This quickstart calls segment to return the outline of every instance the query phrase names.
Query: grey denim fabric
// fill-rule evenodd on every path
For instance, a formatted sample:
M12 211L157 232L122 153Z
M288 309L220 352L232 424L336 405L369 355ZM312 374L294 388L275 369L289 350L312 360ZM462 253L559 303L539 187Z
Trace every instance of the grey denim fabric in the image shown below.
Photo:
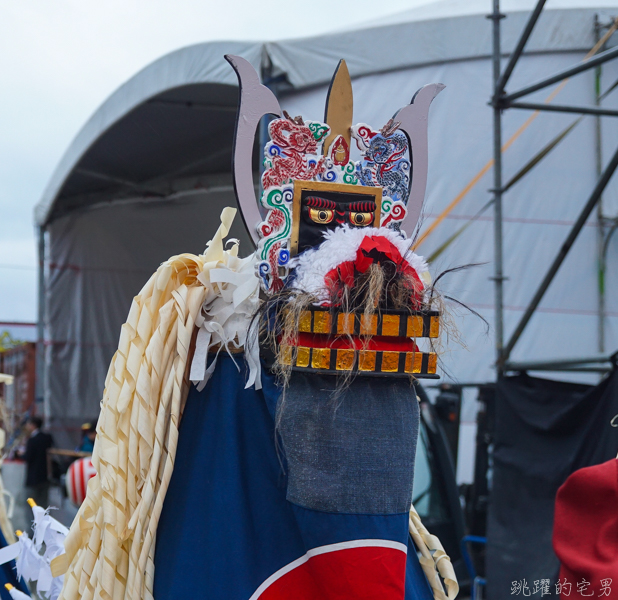
M291 502L310 509L332 512L363 514L394 514L408 512L411 506L415 457L420 415L415 392L408 379L364 377L358 375L339 396L332 397L337 382L334 376L296 372L292 374L281 412L279 428L288 467L288 483L287 498Z

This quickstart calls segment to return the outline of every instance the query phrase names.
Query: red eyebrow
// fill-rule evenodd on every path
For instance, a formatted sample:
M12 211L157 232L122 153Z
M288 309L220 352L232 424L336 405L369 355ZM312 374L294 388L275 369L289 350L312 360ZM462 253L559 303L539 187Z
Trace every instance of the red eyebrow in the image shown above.
M319 208L334 209L338 206L334 201L324 198L315 196L311 196L304 199L304 204L309 207L314 208Z
M376 210L376 203L372 201L359 201L351 203L348 207L348 210L356 212L372 212Z

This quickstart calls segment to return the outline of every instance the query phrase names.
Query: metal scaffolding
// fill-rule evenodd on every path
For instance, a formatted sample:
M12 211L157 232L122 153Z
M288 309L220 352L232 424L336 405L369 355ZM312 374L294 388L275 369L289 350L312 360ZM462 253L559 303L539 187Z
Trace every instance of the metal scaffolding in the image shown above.
M604 372L615 366L618 353L612 356L604 355L604 274L605 256L610 237L618 227L618 223L605 224L599 202L606 187L618 166L618 147L603 171L600 153L600 127L599 120L601 116L618 116L618 110L603 109L600 105L601 95L599 87L601 64L618 57L618 46L596 54L618 27L618 21L605 26L597 22L595 26L597 45L584 61L511 93L506 93L506 87L543 10L546 0L539 0L531 13L505 69L501 70L501 44L500 40L501 20L506 16L500 13L500 0L493 0L493 12L488 16L493 22L493 94L490 102L493 110L494 187L492 191L494 208L494 263L496 365L499 378L505 371L538 370L571 370ZM504 291L502 213L502 197L509 184L505 188L502 183L502 112L510 108L519 109L573 113L597 116L597 160L598 180L568 235L548 269L519 322L507 342L504 341ZM582 229L596 206L601 234L599 244L599 356L591 359L554 360L520 363L509 362L510 355ZM593 68L597 69L596 106L587 107L520 102L520 98ZM601 38L600 32L604 28L608 30Z

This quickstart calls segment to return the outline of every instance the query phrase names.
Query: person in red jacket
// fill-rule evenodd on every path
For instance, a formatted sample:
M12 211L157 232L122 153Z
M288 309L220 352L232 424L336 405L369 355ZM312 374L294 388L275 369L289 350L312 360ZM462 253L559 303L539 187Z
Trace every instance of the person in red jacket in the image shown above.
M559 489L556 498L553 540L554 549L561 563L560 575L556 591L563 598L575 599L618 597L618 459L612 459L602 464L580 469L572 474Z

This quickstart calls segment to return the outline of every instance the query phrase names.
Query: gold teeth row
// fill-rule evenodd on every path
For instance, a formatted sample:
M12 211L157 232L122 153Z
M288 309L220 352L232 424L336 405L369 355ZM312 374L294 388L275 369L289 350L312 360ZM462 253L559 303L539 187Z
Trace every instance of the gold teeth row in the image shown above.
M438 338L440 330L440 322L439 315L406 315L378 313L371 315L367 315L356 313L331 313L330 311L314 310L301 312L299 323L299 332L308 333L340 335L358 335L419 338L423 337Z
M288 346L283 349L283 363L293 367L319 370L338 371L349 371L355 368L356 353L358 357L357 370L363 372L388 373L403 373L413 375L420 375L424 374L435 375L437 366L437 353L367 350L360 350L356 352L352 349L313 348L302 346L296 347L295 357L293 351L294 347Z

